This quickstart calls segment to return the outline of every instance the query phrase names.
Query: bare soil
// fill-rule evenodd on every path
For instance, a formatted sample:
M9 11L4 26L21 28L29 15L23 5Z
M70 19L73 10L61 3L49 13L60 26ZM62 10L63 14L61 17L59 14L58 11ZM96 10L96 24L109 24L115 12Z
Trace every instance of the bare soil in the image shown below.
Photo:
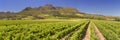
M100 40L105 40L105 37L103 35L96 26L94 23L95 30L95 34L96 33L99 39Z
M87 29L85 37L84 36L83 40L90 40L90 25L91 25L90 23Z

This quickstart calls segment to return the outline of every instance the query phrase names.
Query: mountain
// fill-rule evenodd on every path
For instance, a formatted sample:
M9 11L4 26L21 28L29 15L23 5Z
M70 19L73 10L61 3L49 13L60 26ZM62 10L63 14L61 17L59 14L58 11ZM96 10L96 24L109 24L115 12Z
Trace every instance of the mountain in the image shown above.
M30 20L43 19L52 19L50 18L55 19L65 19L78 18L92 19L106 20L113 20L117 17L113 18L115 17L101 15L95 14L89 14L82 12L81 12L74 8L68 7L66 7L54 6L50 4L46 4L46 5L38 7L33 8L31 7L27 7L21 11L16 13L6 12L0 12L0 19L9 20Z
M24 18L28 17L27 18L29 17L38 18L40 17L41 18L76 18L81 16L85 13L80 12L74 8L68 7L64 7L54 6L50 4L47 4L47 5L34 8L28 7L21 11L22 12L17 13L17 14L22 16L25 15L26 17Z

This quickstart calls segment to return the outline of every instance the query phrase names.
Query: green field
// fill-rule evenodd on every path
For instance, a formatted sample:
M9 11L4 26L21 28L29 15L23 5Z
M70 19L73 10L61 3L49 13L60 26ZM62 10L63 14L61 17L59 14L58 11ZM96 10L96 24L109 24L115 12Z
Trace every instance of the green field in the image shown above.
M112 21L95 20L85 20L87 19L82 20L78 19L80 20L0 20L0 40L81 40L85 39L87 34L88 34L89 37L86 39L94 40L98 40L102 37L99 37L98 33L96 32L95 25L102 34L105 39L106 40L120 40L120 22ZM88 28L89 30L89 31L87 30Z

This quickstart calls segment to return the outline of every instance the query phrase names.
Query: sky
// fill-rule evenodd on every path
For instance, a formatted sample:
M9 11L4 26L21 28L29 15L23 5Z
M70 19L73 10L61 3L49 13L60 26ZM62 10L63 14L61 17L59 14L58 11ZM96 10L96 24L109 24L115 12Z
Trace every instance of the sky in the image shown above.
M3 12L9 11L14 12L18 12L22 10L27 7L34 7L32 8L42 6L46 4L51 4L55 6L67 7L71 7L75 8L81 12L83 12L93 14L100 14L110 16L120 16L120 0L0 0L0 12L1 12L5 11Z

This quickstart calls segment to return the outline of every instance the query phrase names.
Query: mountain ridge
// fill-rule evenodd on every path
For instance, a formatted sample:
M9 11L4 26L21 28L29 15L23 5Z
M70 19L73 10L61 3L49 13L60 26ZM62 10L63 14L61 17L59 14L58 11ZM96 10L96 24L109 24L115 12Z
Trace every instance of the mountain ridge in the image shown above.
M84 19L82 18L87 19L94 19L105 20L109 20L107 19L111 20L115 20L116 18L118 19L120 17L117 18L118 17L107 16L95 14L89 14L82 12L81 12L74 8L70 7L65 7L55 6L50 4L46 4L46 5L38 7L33 8L31 7L27 7L21 11L16 13L6 12L0 12L0 19L13 20L30 20L43 19L52 19L50 18L59 19L67 19L76 18L80 18ZM6 15L8 16L5 16Z

